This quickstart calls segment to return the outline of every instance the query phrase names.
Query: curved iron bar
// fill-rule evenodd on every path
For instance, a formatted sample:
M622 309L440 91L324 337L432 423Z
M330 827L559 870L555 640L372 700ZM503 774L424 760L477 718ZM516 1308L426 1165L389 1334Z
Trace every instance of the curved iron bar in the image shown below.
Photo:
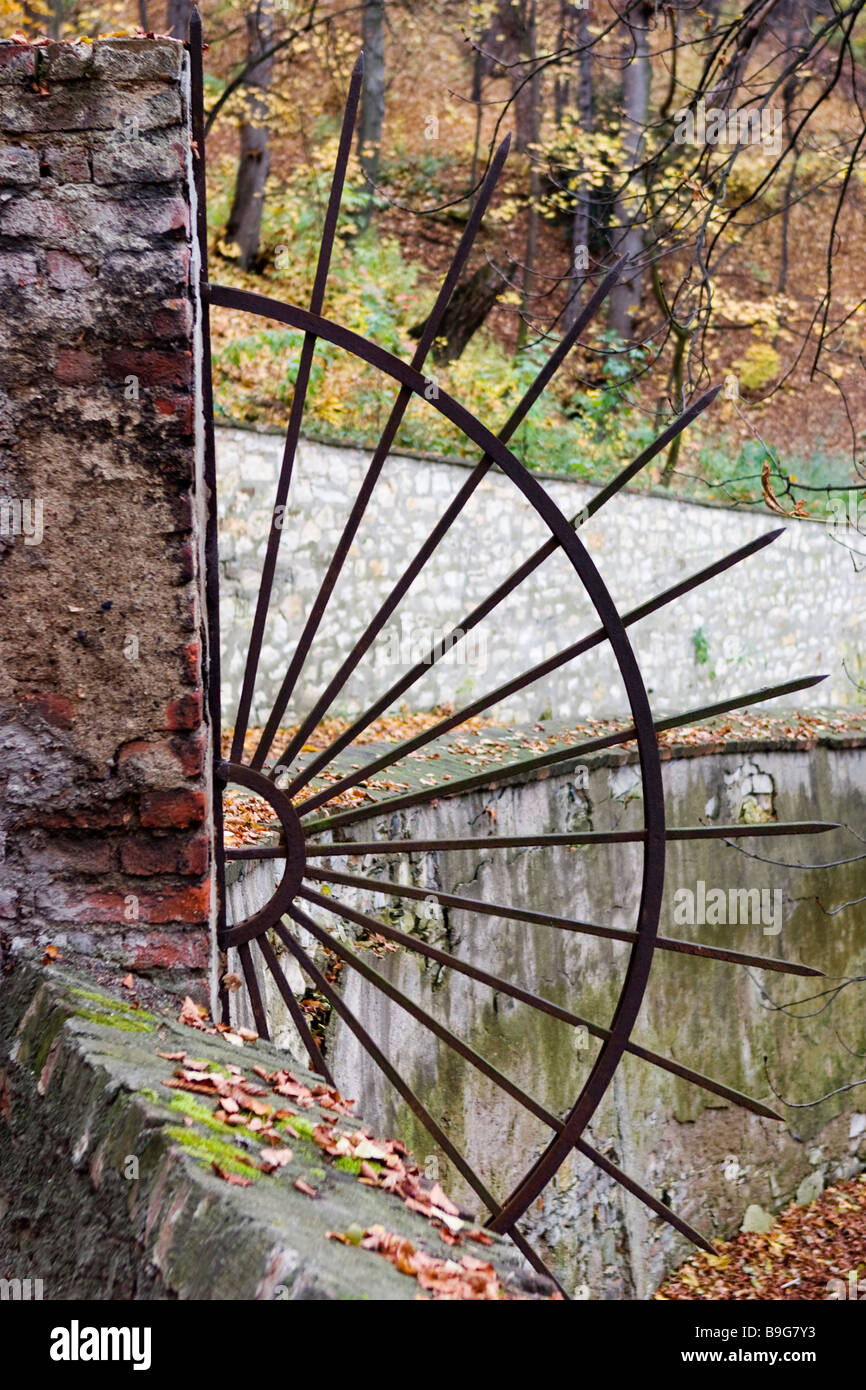
M577 1137L597 1108L625 1050L648 982L661 907L665 857L664 806L660 760L650 706L634 654L617 610L597 570L572 527L535 478L527 472L507 447L444 390L430 403L496 462L518 487L550 530L552 539L564 549L604 627L625 686L640 757L646 835L636 933L611 1026L599 1056L567 1121L569 1137ZM247 292L211 287L211 302L276 318L348 349L423 395L424 379L409 365L359 335L312 312ZM544 1172L543 1187L558 1165L552 1155L569 1151L558 1135L528 1186L523 1212L540 1189L532 1190L539 1174ZM509 1200L506 1227L517 1225L517 1203Z
M466 481L379 608L365 630L300 725L284 755L289 763L332 703L385 624L492 466L493 461L489 449L474 467ZM539 371L533 382L496 436L503 444L513 435L543 391L618 278L622 259L619 260L590 297L577 320ZM263 762L287 702L284 684L255 755L259 766Z

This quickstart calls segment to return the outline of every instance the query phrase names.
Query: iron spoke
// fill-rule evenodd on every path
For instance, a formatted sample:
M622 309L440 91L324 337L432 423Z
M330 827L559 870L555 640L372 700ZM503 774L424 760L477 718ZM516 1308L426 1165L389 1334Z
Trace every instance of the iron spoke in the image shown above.
M432 897L441 904L458 910L549 927L624 942L636 942L636 931L610 927L509 905L503 905L438 891L321 869L308 869L305 877L319 881L357 888L389 896L425 901ZM733 950L657 936L656 947L661 950L691 955L801 976L824 976L822 971L796 963L738 952Z
M637 736L636 726L630 725L623 730L534 757L517 761L499 769L493 769L431 788L397 797L384 798L380 801L325 817L305 828L305 833L312 833L321 828L329 829L453 795L481 787L488 788L510 779L532 773L540 769L573 761L582 756L630 741ZM658 733L682 727L728 712L811 687L826 679L826 675L817 675L764 688L696 709L681 712L653 722L653 729ZM299 815L309 814L303 801L298 807Z
M242 942L237 947L245 979L257 1030L260 1036L266 1040L270 1038L266 1017L259 989L257 977L248 942Z
M531 836L485 836L448 839L369 841L346 841L307 845L305 857L384 855L422 852L435 852L477 849L540 848L602 844L641 843L646 839L646 829L628 830L572 832ZM687 827L666 827L665 838L670 841L717 838L739 838L823 833L840 828L839 824L827 822L769 822L761 824L745 824ZM257 851L253 848L226 852L230 857L242 859L263 857L272 858L285 857L286 850L278 845Z
M394 1088L401 1096L434 1140L448 1156L469 1185L488 1209L495 1214L499 1209L498 1204L466 1161L412 1090L399 1074L354 1014L328 982L306 952L280 922L274 928L320 992L354 1035ZM294 909L288 914L294 917Z
M305 1048L313 1071L323 1076L330 1085L336 1085L324 1058L300 1004L284 975L275 952L265 934L255 939L257 944L284 1001Z
M591 1035L608 1042L612 1037L612 1030L593 1023L543 997L517 986L435 947L313 890L302 888L298 895L334 915L356 923L372 934L381 936L489 986L495 992L503 993L574 1027L585 1028ZM783 1118L764 1105L726 1085L631 1042L624 1041L624 1050L706 1090L764 1117L779 1120Z
M605 628L598 629L485 695L478 698L430 728L395 746L376 760L308 798L305 811L312 810L345 790L420 748L602 643L608 638ZM623 626L627 627L649 615L764 547L784 533L783 527L754 540L625 614L622 619ZM360 732L373 721L365 716L354 725L312 760L294 780L288 791L293 795L304 786L346 746L354 730ZM399 682L366 713L374 718L392 704L396 696L414 682L416 676L405 685ZM450 640L459 629L452 629L452 633L442 640L447 651ZM413 669L421 673L423 662Z
M309 651L375 487L413 394L411 387L403 384L400 390L306 622L291 662L255 751L251 765L255 768L262 768ZM497 182L510 145L510 136L500 145L446 275L411 362L413 369L420 371L435 338L449 302L469 255L482 219Z
M295 384L288 428L248 652L229 761L242 762L245 738L273 583L281 534L281 525L277 523L277 516L282 517L289 491L316 343L316 335L308 330L304 337ZM362 52L356 61L349 88L310 304L310 313L318 315L322 308L327 278L361 90L364 61Z
M678 1231L697 1246L714 1255L717 1253L712 1244L688 1223L680 1217L624 1172L615 1164L583 1140L579 1140L573 1145L577 1150L620 1185L636 1197L664 1221Z

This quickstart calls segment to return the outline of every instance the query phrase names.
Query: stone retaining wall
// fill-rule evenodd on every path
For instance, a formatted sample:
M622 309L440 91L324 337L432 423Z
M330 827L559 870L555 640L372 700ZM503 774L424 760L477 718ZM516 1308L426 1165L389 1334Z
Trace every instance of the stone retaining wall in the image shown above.
M581 528L581 536L622 613L781 523L786 535L741 565L629 630L653 706L660 713L712 702L733 690L748 690L803 674L828 672L818 698L823 705L852 705L861 700L853 681L864 676L865 575L855 571L842 522L832 526L624 491ZM549 535L510 481L495 469L486 478L336 702L334 713L354 713L386 690ZM314 644L288 717L306 713L465 480L466 464L395 455L385 467ZM292 482L252 717L265 721L369 460L366 450L302 441ZM548 657L598 625L567 561L557 553L403 697L416 709L475 698ZM220 491L224 720L234 722L282 450L281 433L225 427L216 430ZM622 714L626 706L622 682L604 644L494 708L500 717L529 722L549 713L564 720ZM566 479L547 477L543 485L569 519L584 507L596 489ZM803 703L795 694L780 706Z

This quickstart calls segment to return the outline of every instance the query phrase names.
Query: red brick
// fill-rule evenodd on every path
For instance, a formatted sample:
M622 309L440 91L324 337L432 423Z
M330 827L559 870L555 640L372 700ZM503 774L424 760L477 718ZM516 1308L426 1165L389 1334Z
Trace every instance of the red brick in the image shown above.
M91 171L87 151L84 147L78 144L48 146L41 151L40 159L44 176L52 176L57 182L88 183L91 179Z
M164 738L150 740L140 739L124 744L116 755L117 770L137 787L164 790L175 787L182 779L189 775L185 769L183 756L175 746L175 741Z
M202 731L197 735L187 738L176 738L172 739L172 745L180 760L185 776L192 778L201 776L204 770L206 743L206 734Z
M59 872L70 871L83 874L104 874L111 871L113 859L113 846L108 840L93 841L72 839L53 838L48 841L28 850L25 856L27 870L47 869Z
M172 499L170 503L174 533L189 533L193 528L193 513L192 498L188 492L185 492ZM159 402L155 402L157 408L159 408Z
M25 238L48 245L76 245L80 239L81 231L65 210L44 197L31 197L12 200L0 214L0 229L7 235Z
M100 370L99 359L87 351L72 349L61 349L58 353L55 374L56 380L62 384L73 385L90 385L96 380Z
M176 874L201 878L207 872L209 857L209 840L206 832L181 839L173 834L158 838L127 839L121 846L121 862L124 871L134 875Z
M40 176L39 161L36 152L28 147L0 146L0 185L32 185L38 183Z
M183 664L183 679L187 684L198 685L201 673L201 643L196 640L186 644L181 650L181 656Z
M82 288L92 283L95 278L79 259L56 250L47 252L45 265L48 282L52 287L65 291Z
M144 943L132 946L125 960L130 969L142 971L157 969L173 970L178 968L207 970L210 959L210 945L208 932L195 931L179 933L149 933Z
M39 824L50 830L62 829L97 830L126 826L131 819L131 811L121 803L115 803L107 806L92 807L71 811L40 814Z
M206 878L200 884L149 894L141 899L140 910L140 920L150 923L187 922L207 922L209 918L211 899L211 888L210 879Z
M75 703L67 697L53 692L31 692L20 697L20 703L27 709L33 711L48 723L57 728L69 730L73 727L75 720Z
M37 895L37 903L42 911L60 921L86 922L162 924L172 922L206 922L209 916L211 895L209 878L201 883L147 893L115 891L91 892L81 886L57 884ZM135 898L136 916L130 918L131 900Z
M196 561L195 552L192 545L188 540L179 544L175 543L172 547L177 568L176 582L180 584L187 584L195 577L196 567Z
M170 701L166 708L165 721L165 728L169 730L190 730L197 729L202 721L202 691L196 691Z
M153 334L159 338L189 338L193 328L192 305L188 299L174 299L169 301L155 313L152 323Z
M188 396L155 397L153 404L160 416L171 418L176 422L181 433L188 434L192 432L194 420L194 405L192 399Z
M38 265L35 257L29 254L16 252L10 253L3 252L0 256L0 285L15 285L22 286L35 283L38 278Z
M183 829L203 822L205 815L205 797L203 791L183 788L173 790L150 793L142 797L140 813L141 825L146 828Z
M144 387L166 387L177 389L190 386L192 379L192 357L190 351L166 352L146 349L124 348L105 351L104 358L107 374L111 379L123 380L130 375L135 375Z

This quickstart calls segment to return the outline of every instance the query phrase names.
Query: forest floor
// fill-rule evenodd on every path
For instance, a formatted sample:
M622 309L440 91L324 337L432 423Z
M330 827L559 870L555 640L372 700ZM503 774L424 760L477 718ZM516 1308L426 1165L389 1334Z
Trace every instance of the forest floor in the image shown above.
M714 1300L816 1300L866 1299L866 1173L828 1188L809 1205L790 1204L766 1233L739 1233L727 1242L715 1242L716 1254L696 1253L661 1285L654 1298L661 1301Z

